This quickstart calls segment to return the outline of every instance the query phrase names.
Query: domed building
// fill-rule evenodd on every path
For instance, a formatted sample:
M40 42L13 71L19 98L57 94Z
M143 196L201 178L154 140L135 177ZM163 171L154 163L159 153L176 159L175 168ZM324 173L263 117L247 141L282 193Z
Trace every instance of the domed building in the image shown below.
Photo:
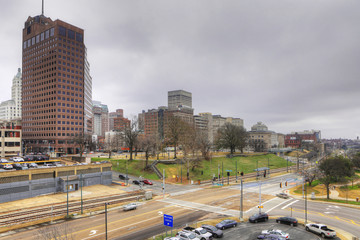
M284 134L278 133L268 130L268 128L265 124L261 122L257 122L256 124L251 127L251 131L249 131L249 148L255 152L265 152L269 150L271 148L283 148L284 146Z

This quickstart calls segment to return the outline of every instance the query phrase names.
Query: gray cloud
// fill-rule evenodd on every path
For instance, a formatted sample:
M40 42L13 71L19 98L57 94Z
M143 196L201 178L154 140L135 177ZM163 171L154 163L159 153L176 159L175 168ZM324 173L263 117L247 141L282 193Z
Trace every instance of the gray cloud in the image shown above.
M244 118L247 128L258 121L264 121L270 129L285 133L307 129L321 129L324 137L345 137L354 138L359 131L358 125L360 108L358 99L360 83L358 79L360 54L358 43L360 32L358 27L360 2L335 0L301 1L216 1L212 0L188 1L114 1L56 0L46 1L45 14L53 19L61 19L84 29L93 82L93 98L109 105L109 109L123 108L126 115L135 115L143 109L155 108L167 104L167 90L182 89L193 92L193 106L196 111ZM34 1L3 1L0 13L5 23L0 26L1 42L0 77L3 91L0 100L5 100L10 97L11 80L21 62L21 37L23 24L29 15L37 15L41 12L40 0L34 8Z

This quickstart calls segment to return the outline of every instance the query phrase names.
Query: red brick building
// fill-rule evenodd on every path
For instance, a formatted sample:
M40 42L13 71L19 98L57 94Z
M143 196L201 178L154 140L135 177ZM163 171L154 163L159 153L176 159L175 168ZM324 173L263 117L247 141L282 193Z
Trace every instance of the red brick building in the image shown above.
M298 132L294 132L285 136L285 147L297 148L301 148L304 142L317 143L320 141L321 137L321 132L319 131L312 130L310 131Z
M91 128L91 96L91 78L89 72L89 65L86 59L86 48L84 44L84 30L60 20L53 20L43 15L28 17L23 30L22 57L23 72L22 95L22 114L23 138L27 145L31 147L33 152L45 152L49 150L68 153L77 153L78 151L72 140L76 134L88 133Z

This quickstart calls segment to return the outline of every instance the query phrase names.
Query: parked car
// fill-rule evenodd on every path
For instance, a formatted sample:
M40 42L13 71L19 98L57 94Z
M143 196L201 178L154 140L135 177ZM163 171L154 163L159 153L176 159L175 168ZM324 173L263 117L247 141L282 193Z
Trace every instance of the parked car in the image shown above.
M12 165L10 164L5 164L3 167L3 169L8 170L13 170L14 169Z
M138 180L133 180L133 184L137 185L141 185L141 182Z
M290 235L288 233L281 231L283 230L277 229L270 229L266 230L263 230L262 233L264 235L270 235L270 234L274 235L278 235L285 238L286 239L290 239Z
M236 227L237 226L237 222L234 220L228 219L226 219L220 222L221 223L216 224L216 228L224 230L224 229L232 227Z
M164 240L180 240L180 238L178 237L168 237L164 238Z
M24 164L15 163L17 164L13 164L13 168L17 170L24 170L28 169L28 167L23 165Z
M321 224L306 224L306 228L305 226L306 231L310 231L315 233L319 235L321 235L322 238L329 237L336 237L336 232L334 230L330 229L325 225Z
M29 168L38 168L38 165L35 163L31 163L27 166L29 166Z
M201 227L205 229L209 232L216 238L221 238L223 237L223 233L222 230L219 229L214 226L210 225L202 225Z
M253 215L249 218L249 222L254 223L255 223L263 221L268 221L268 217L269 217L267 213L258 213Z
M0 159L0 163L7 163L10 162L6 159Z
M272 240L285 240L287 239L279 235L269 234L271 235L264 235L262 234L258 236L257 239Z
M24 159L20 157L14 157L11 159L15 162L24 162Z
M201 228L195 228L187 226L182 230L187 231L189 231L195 233L196 237L200 238L202 240L209 240L213 239L212 234L205 229L200 227Z
M142 181L143 183L149 185L153 185L153 184L150 180L146 179Z
M125 176L127 175L119 174L119 178L122 180L129 180L129 177Z
M287 224L293 226L297 226L298 224L298 222L296 218L290 217L280 217L276 219L276 222L279 223Z
M177 233L176 236L177 237L181 240L200 240L193 232L185 231L181 231Z
M123 211L135 210L137 208L137 204L135 203L130 203L128 204L123 206Z
M276 197L287 199L289 198L289 195L285 193L279 193L275 195L278 196Z
M25 161L36 161L39 159L34 155L26 155L24 158Z

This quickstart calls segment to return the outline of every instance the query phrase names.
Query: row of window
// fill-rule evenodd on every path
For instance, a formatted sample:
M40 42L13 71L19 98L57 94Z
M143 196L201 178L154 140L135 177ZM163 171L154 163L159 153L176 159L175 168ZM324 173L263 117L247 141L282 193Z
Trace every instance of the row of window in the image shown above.
M27 58L27 62L30 62L36 59L34 57L40 58L39 57L38 55L43 52L48 52L46 51L54 48L57 47L57 43L55 43L56 39L53 38L38 45L34 47L27 50L23 51L23 60L26 60Z
M70 39L75 40L79 42L83 42L83 37L81 33L74 32L73 30L67 29L65 27L59 26L59 35L61 36L68 37Z
M71 136L72 137L76 135L73 133L56 133L58 134L54 133L38 133L32 134L24 133L24 137L26 138L35 137L43 137L60 136L69 136L67 137ZM79 132L80 131L82 131L82 127L81 130L79 128Z
M39 34L26 41L24 41L23 46L24 50L25 49L41 42L49 38L54 36L55 29L54 28L50 28L52 29L46 30L46 31Z

